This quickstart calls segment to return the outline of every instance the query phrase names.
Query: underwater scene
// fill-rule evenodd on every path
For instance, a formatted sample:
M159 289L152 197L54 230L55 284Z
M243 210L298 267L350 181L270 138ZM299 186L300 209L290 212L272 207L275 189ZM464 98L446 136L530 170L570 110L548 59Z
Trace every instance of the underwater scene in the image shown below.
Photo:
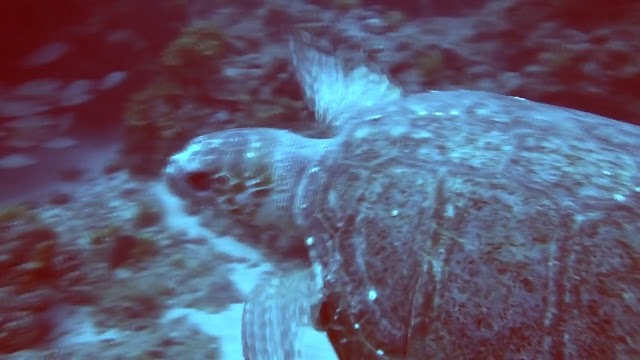
M0 1L0 360L220 359L224 360L479 359L640 359L640 2L617 0L302 0L40 1Z

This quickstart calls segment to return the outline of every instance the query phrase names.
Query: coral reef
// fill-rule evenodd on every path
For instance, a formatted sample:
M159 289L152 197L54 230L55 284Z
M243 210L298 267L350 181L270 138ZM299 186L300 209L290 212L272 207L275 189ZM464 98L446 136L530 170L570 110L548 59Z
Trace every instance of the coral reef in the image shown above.
M133 277L121 280L106 289L102 293L97 307L97 311L99 315L97 325L106 328L123 327L123 325L129 328L140 330L144 327L148 327L152 325L155 320L160 314L164 306L165 299L175 291L169 287L165 281L154 274L144 274L146 275Z
M162 55L161 62L164 68L168 71L168 75L173 79L188 86L197 86L202 85L202 76L211 76L219 72L221 68L221 61L227 55L228 47L225 36L219 31L215 25L209 22L197 22L184 29L180 37L173 41L164 51Z
M164 162L165 157L189 137L182 130L181 124L187 124L190 119L179 119L179 108L183 95L180 87L174 83L164 79L157 79L141 91L133 96L127 105L125 112L125 127L123 136L123 145L121 161L123 166L132 173L138 175L154 175Z
M227 128L257 125L283 127L300 122L299 115L303 108L299 91L288 78L280 80L286 69L279 63L263 68L260 75L266 79L277 79L268 86L254 75L245 80L222 64L233 55L243 57L223 32L212 22L196 22L183 30L180 37L171 42L163 52L154 78L140 91L131 97L124 112L124 133L120 164L132 174L142 176L156 176L165 164L166 158L177 150L189 139L201 133Z
M0 210L0 286L3 301L0 310L0 354L13 352L32 347L39 344L46 339L54 328L50 314L55 307L63 302L79 303L91 298L86 291L87 279L79 272L78 251L60 245L58 232L43 222L32 210L22 206L10 206Z
M219 72L221 60L226 56L227 48L224 35L218 31L213 23L199 22L184 29L180 37L170 43L163 52L156 76L140 91L132 96L126 107L124 115L124 136L121 160L123 166L133 174L142 176L155 175L164 163L164 159L193 135L199 125L210 112L209 107L201 104L206 92L206 80Z

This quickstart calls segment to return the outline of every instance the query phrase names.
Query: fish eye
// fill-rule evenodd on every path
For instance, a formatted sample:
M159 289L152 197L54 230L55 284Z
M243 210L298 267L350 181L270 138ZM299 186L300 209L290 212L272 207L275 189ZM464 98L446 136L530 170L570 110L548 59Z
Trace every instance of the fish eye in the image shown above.
M210 189L212 185L211 177L207 172L199 171L197 172L192 172L187 175L186 180L189 186L197 191L206 191Z

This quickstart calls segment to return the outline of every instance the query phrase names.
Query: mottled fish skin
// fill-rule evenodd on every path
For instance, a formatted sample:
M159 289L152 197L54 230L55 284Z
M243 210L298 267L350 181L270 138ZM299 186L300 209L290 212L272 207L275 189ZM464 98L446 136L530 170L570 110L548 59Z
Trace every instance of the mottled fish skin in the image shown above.
M299 280L258 288L245 308L245 355L249 360L296 353L299 343L295 330L308 321L327 332L340 359L421 359L534 358L539 359L640 358L640 128L591 114L511 97L475 91L447 91L405 95L388 83L375 89L385 78L361 66L347 73L333 57L293 44L294 62L305 93L319 120L335 130L333 139L307 139L281 130L247 129L204 135L171 159L167 172L170 185L180 195L193 201L216 201L264 223L281 223L305 231L316 280ZM269 177L267 196L255 198L228 186L201 188L193 178L216 179L221 174L232 183L252 184L256 173ZM295 292L304 296L290 309L281 300ZM301 283L321 288L321 294L301 291ZM368 94L375 98L364 105L356 99ZM259 156L246 156L250 147ZM283 337L269 341L278 331Z

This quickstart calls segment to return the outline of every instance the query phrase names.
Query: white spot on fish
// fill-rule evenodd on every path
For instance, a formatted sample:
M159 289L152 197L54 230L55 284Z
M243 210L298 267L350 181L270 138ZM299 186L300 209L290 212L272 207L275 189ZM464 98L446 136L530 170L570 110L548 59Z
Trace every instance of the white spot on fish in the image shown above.
M456 109L452 110L450 110L449 114L455 116L459 115L460 113L460 111Z
M307 246L309 246L313 245L314 241L314 238L311 236L310 236L306 238L305 242Z
M624 196L620 194L613 194L614 201L615 200L619 202L621 202L625 200L625 196Z
M370 289L368 293L368 297L370 301L374 301L377 297L377 291L374 289Z
M396 217L399 213L400 212L396 209L395 209L391 212L391 216Z
M248 158L254 158L256 155L256 153L252 151L248 152L246 154L247 159Z

